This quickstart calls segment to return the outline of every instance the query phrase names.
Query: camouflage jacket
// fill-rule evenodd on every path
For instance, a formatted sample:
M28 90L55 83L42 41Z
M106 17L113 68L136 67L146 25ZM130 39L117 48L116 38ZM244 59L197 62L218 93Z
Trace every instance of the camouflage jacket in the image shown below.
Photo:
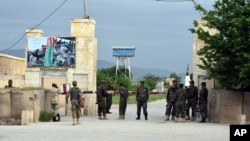
M181 88L179 88L178 90L177 88L176 95L176 103L177 103L180 104L178 103L182 104L186 103L187 96L186 92L187 91Z
M70 100L77 99L79 100L81 98L82 94L81 90L77 87L73 87L71 88L70 88L67 94L67 98L66 98L67 100L69 96L70 98Z
M123 86L122 85L119 89L120 96L120 100L123 99L127 99L129 95L128 90Z
M171 86L168 91L166 99L167 102L172 102L176 101L176 93L179 88L177 87Z
M109 96L108 95L106 87L104 85L100 85L99 87L98 85L97 98L97 103L103 102L105 99L105 97Z
M60 89L56 88L53 87L50 92L50 100L51 104L58 104L59 102L59 94L61 94L61 93Z
M200 104L205 103L207 103L208 91L206 87L204 90L203 88L200 92L199 97L199 102Z
M139 102L144 102L148 101L149 96L148 89L145 87L139 87L137 90L136 96L136 100Z
M187 98L189 101L193 101L197 102L198 100L198 89L195 85L194 87L191 87L187 88Z

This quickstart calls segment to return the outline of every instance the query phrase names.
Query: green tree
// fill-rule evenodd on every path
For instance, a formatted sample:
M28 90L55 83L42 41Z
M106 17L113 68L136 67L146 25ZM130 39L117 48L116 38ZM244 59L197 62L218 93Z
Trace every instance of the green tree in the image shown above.
M174 72L175 73L172 73L168 76L171 78L175 78L179 83L181 81L181 77L179 76Z
M125 74L119 73L116 75L115 72L116 68L114 67L110 67L112 68L108 68L97 70L97 86L99 86L102 82L102 80L110 81L112 84L114 88L114 89L118 89L119 87L119 83L123 83L125 87L126 86L129 90L132 86L131 86L132 84L131 79L124 75Z
M145 82L145 86L150 90L156 89L155 88L157 81L160 81L162 79L159 77L151 74L147 74L147 75L143 77L143 78Z
M204 41L205 45L204 47L198 51L198 55L203 56L200 58L203 64L198 64L200 68L207 71L208 79L213 78L217 79L221 85L226 88L230 89L236 86L241 83L243 83L249 86L250 84L250 19L250 4L243 0L217 0L213 6L214 10L206 11L200 4L195 8L204 14L203 20L206 21L205 26L212 29L216 29L217 31L214 35L208 34L210 33L198 27L198 22L194 21L195 28L190 29L192 33L196 33L200 40Z

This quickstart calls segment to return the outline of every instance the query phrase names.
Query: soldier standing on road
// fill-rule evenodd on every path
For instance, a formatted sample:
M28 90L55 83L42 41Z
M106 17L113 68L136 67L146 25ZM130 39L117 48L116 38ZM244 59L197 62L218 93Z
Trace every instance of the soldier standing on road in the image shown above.
M59 106L59 94L61 94L61 92L57 85L58 84L52 83L51 95L49 96L51 96L50 99L51 107L54 113L53 121L60 121Z
M202 120L201 119L200 123L204 123L206 122L207 110L207 104L208 98L207 100L208 96L208 91L206 87L206 83L204 82L202 82L201 85L201 90L199 96L199 101L200 113Z
M107 84L107 90L108 94L106 98L106 112L107 114L111 114L110 110L112 105L112 95L113 87L110 81L108 81Z
M179 84L179 88L176 93L176 122L181 121L185 121L186 109L185 110L187 96L186 94L186 90L183 89L183 84Z
M187 114L186 120L190 120L190 107L191 107L192 113L192 118L191 120L194 121L192 120L196 120L196 105L198 102L198 89L195 85L194 87L194 81L192 80L190 81L190 85L187 89L187 99L186 116Z
M127 104L127 100L129 95L128 91L125 87L123 83L120 83L119 93L120 93L119 109L119 119L125 119L125 115Z
M97 97L98 111L98 119L102 119L106 120L107 119L106 114L106 98L108 95L106 87L106 82L107 81L103 80L101 85L99 86L98 87ZM103 119L102 117L103 115Z
M172 113L172 120L175 120L176 108L175 104L176 100L176 91L178 90L177 81L178 80L173 80L172 83L173 83L171 87L169 88L166 98L167 103L165 115L166 115L166 117L165 121L168 121L171 113Z
M143 112L145 117L145 120L148 120L147 104L147 103L149 96L148 90L144 85L144 81L140 81L140 86L141 87L137 88L136 98L137 102L137 116L136 120L140 120L141 108L143 108Z
M81 90L77 87L77 81L73 81L72 83L73 87L71 88L70 89L67 94L66 99L66 103L68 103L68 99L70 96L71 104L71 108L73 121L73 125L80 124L81 106L80 108L80 106L82 94Z

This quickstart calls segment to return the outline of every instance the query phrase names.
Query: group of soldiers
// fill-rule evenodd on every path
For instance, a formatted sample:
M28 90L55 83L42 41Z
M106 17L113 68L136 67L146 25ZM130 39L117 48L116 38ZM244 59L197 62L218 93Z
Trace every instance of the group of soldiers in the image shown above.
M98 119L102 119L106 120L107 118L106 114L109 113L111 113L110 110L112 103L112 99L113 87L111 83L111 82L108 81L107 84L105 80L103 80L101 85L97 87L97 98L96 103L98 106L97 113L98 111ZM127 89L122 82L121 84L120 82L119 87L120 98L119 105L119 119L125 119L125 114L127 105L127 101L129 94Z
M204 82L201 83L201 89L199 90L194 84L193 80L190 81L190 85L184 89L182 83L177 84L177 80L173 80L173 84L168 90L166 98L166 102L167 102L165 115L166 115L165 121L171 120L169 119L171 114L171 119L175 121L196 120L196 116L197 106L198 105L200 113L201 119L200 123L205 123L207 116L207 111L208 91L206 87L206 83ZM111 113L110 110L112 103L113 85L108 81L107 83L104 79L101 84L97 89L97 98L96 103L98 106L97 113L98 111L98 119L107 119L106 114ZM72 115L73 121L73 125L80 124L81 108L83 106L82 97L83 93L77 86L77 81L72 82L73 87L71 87L67 93L66 98L66 103L68 103L69 96L70 98ZM146 121L148 119L147 104L149 97L148 89L144 85L144 81L140 81L140 85L137 89L136 93L137 109L137 116L136 120L140 120L141 116L141 109L143 109L143 113ZM59 95L61 92L56 83L52 83L51 96L50 103L51 101L51 107L54 113L53 121L60 121L59 106ZM125 115L126 111L128 96L129 98L129 93L127 89L122 82L119 85L120 102L119 100L119 119L125 119ZM9 80L5 88L11 88L14 81ZM191 117L190 114L190 108L191 110Z
M110 91L114 89L109 81L107 85L105 80L103 80L101 85L99 87L98 85L97 97L98 111L98 119L107 119L106 114L107 110L108 112L110 107L109 104L110 101L112 104L112 99L109 101L112 96L112 94ZM143 113L145 117L145 120L148 120L147 103L149 96L148 90L144 85L144 81L140 81L140 87L138 87L136 95L137 107L137 116L136 120L140 120L141 116L141 109L143 109ZM124 120L125 118L126 109L127 105L127 101L128 99L129 93L127 89L122 82L119 85L119 93L120 97L119 104L119 118L117 119L121 119ZM108 110L107 108L108 106Z
M194 85L194 81L192 80L191 79L189 87L183 88L183 84L177 84L177 80L173 80L173 85L169 88L166 99L167 103L165 115L166 115L166 121L170 120L170 113L171 115L171 119L178 122L179 121L192 120L192 121L196 120L196 115L197 107L199 107L201 118L200 124L201 123L205 123L206 122L207 112L207 103L208 91L206 87L206 83L204 82L201 83L201 89L199 92L198 88ZM190 108L191 110L191 118L190 115Z

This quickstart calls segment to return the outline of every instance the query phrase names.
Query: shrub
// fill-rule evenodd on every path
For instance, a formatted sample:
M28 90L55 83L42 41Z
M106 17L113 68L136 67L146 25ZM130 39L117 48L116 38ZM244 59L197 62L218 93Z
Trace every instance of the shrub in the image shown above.
M54 116L54 112L41 111L40 114L39 121L46 122L46 121L50 121Z

